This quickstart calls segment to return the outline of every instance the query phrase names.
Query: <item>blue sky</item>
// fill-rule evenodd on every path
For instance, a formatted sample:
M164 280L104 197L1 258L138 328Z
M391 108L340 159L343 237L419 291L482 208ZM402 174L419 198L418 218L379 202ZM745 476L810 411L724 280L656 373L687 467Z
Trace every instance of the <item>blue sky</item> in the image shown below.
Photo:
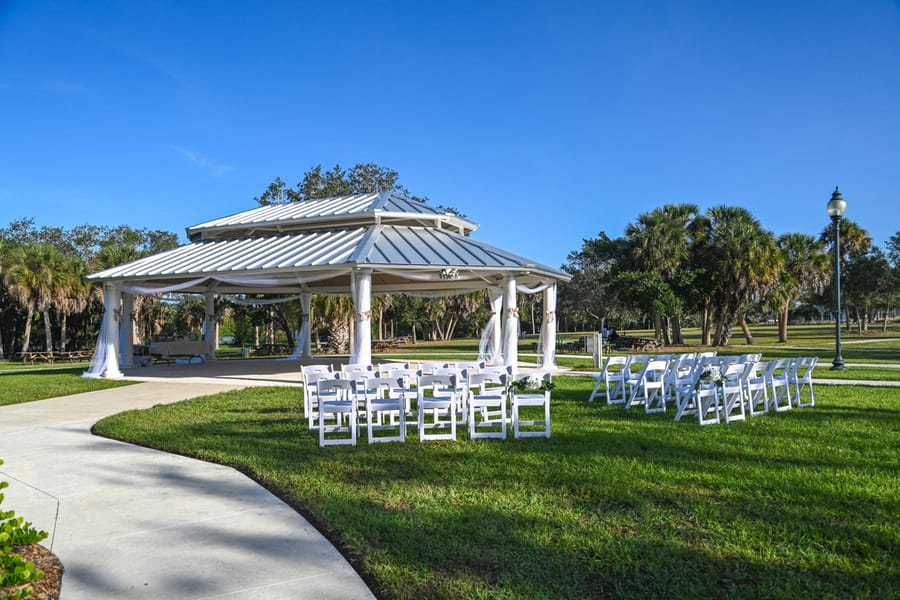
M395 169L410 192L456 208L481 225L476 238L555 267L601 229L616 237L640 214L668 202L747 206L773 233L819 233L829 222L824 208L836 184L848 200L848 216L870 232L881 246L900 226L900 2L868 0L764 2L241 2L67 2L0 0L0 224L30 216L40 225L121 224L184 233L184 227L246 209L277 175L293 186L311 166L373 162Z

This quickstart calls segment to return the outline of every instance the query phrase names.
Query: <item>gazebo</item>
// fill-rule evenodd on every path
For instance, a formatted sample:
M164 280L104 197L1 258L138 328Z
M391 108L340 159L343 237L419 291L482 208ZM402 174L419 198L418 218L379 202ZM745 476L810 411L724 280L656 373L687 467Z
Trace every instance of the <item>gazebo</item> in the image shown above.
M386 293L445 295L487 290L492 308L492 353L500 363L517 369L518 312L515 292L544 293L544 315L541 335L546 349L540 367L554 369L556 330L555 312L557 283L570 279L565 273L471 238L478 225L461 216L388 192L333 197L260 207L188 227L189 244L92 274L86 279L103 284L105 315L91 371L96 377L122 377L121 369L133 366L133 295L177 292L205 294L206 304L203 338L211 341L215 335L214 304L215 295L260 294L294 295L302 304L300 359L312 358L309 321L312 294L352 295L356 324L349 362L366 363L371 362L371 296ZM214 358L212 343L209 358Z

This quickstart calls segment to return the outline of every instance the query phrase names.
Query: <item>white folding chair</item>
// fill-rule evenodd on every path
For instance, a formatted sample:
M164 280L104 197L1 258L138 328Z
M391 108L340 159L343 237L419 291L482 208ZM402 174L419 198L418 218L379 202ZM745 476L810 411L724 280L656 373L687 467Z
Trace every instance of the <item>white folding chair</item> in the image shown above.
M391 394L396 397L401 397L405 400L406 419L407 425L414 425L416 417L412 404L413 399L417 397L416 385L419 378L422 374L419 370L407 367L390 369L387 376L399 381L398 385L392 388Z
M678 355L669 367L665 374L665 384L666 400L678 401L679 390L685 386L691 384L693 380L692 376L698 363L695 353L688 353Z
M303 381L304 405L304 410L305 416L308 421L308 428L311 430L318 426L318 409L319 401L318 382L321 380L334 379L338 377L338 374L327 371L314 371L306 373L300 373Z
M487 373L469 374L468 386L469 392L469 434L471 439L484 438L496 438L505 439L507 423L506 412L507 391L506 386L507 378L505 374ZM500 432L494 431L497 425L500 425Z
M704 369L700 363L695 361L691 369L686 376L682 375L677 379L674 391L674 398L676 410L675 421L677 423L684 415L690 415L699 414L698 393L697 395L698 388L705 384L701 380ZM706 387L716 392L716 385L709 383L705 383Z
M345 379L320 379L317 384L318 390L319 442L320 446L345 444L356 445L357 437L357 400L352 381ZM327 438L326 433L341 433L349 430L350 438ZM346 415L349 425L344 426L343 419ZM328 421L329 416L334 421Z
M768 378L767 383L771 392L770 401L771 405L776 412L784 412L792 409L791 393L788 381L788 376L794 359L788 358L770 361L771 367L768 371Z
M735 362L725 367L720 385L721 399L721 411L726 423L746 419L744 399L745 380L755 363L745 363Z
M626 405L626 410L635 405L643 405L646 413L652 413L665 412L666 407L665 396L665 374L668 369L669 364L667 360L650 360L646 364L633 387L632 395Z
M635 387L639 384L643 371L650 359L649 355L632 355L628 364L628 369L624 371L625 382L626 393L625 391L626 406L635 393Z
M819 357L803 357L797 359L792 367L788 376L789 384L795 385L795 393L793 397L793 402L798 408L811 407L815 406L814 397L812 375ZM803 390L808 388L808 401L803 402Z
M369 377L356 383L357 394L365 403L364 409L369 443L398 441L404 443L406 434L405 399L401 396L395 396L391 394L391 389L400 385L399 380L388 377ZM396 429L395 435L376 435L376 431L390 431Z
M599 388L601 384L605 384L605 391L607 400L607 404L621 403L625 403L627 399L625 396L625 380L629 362L631 356L612 356L607 358L601 373L594 376L597 381L589 399L591 403L599 392Z
M745 380L745 396L748 410L751 416L755 416L767 414L769 409L768 383L769 373L769 369L774 367L774 361L767 362L769 363L757 362L753 363Z
M522 437L550 437L550 400L551 394L550 390L519 393L511 388L511 414L515 439ZM524 409L529 409L534 407L543 409L543 419L522 419ZM550 382L550 374L544 374L543 379ZM539 429L533 429L523 430L524 427L542 427ZM523 375L519 378L530 378L530 375Z
M432 375L420 375L416 389L417 395L418 431L420 441L431 440L455 440L457 433L457 422L458 400L455 375ZM426 417L431 414L431 421Z

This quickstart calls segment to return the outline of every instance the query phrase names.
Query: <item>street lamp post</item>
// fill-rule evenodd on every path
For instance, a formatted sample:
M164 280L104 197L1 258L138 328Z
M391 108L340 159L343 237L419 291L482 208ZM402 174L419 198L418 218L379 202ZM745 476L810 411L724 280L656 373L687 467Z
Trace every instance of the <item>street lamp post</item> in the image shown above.
M846 210L846 203L837 186L827 206L827 211L833 222L834 234L834 263L833 270L834 302L836 314L835 321L835 356L831 370L845 370L845 365L841 353L841 317L840 286L840 221Z

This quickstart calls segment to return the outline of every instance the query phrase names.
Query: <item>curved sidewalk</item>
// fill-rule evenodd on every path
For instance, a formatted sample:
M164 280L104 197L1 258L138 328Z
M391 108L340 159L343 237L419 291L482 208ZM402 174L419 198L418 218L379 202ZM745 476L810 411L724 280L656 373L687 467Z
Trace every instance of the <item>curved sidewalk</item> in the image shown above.
M144 383L0 408L0 479L10 482L4 505L51 534L43 543L51 547L65 566L61 597L65 600L152 598L166 599L245 598L293 599L302 598L374 598L367 586L336 549L299 514L243 474L226 467L93 436L89 430L98 419L111 414L243 387L240 383L181 383L169 381Z

